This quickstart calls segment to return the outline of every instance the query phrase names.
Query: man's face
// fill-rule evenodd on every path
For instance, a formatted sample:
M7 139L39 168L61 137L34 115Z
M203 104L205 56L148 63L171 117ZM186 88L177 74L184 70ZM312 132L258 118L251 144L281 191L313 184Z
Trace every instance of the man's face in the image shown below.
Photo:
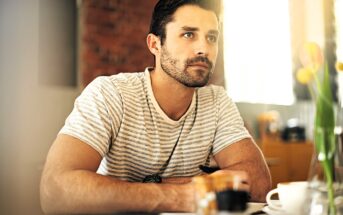
M186 5L181 7L174 13L173 20L166 25L166 39L164 44L161 48L160 63L163 70L170 76L187 87L201 87L207 84L213 70L217 56L218 48L218 39L219 31L218 22L215 13L211 11L203 9L197 6L191 5Z

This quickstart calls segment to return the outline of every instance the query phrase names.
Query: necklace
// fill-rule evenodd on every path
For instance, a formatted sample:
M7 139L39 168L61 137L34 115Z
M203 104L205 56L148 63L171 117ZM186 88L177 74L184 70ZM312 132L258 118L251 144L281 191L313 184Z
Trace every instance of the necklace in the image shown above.
M170 154L167 160L166 161L159 170L158 173L150 175L148 175L144 178L142 182L145 183L161 183L162 181L162 177L159 175L162 174L164 172L168 165L172 157L180 139L186 120L187 116L186 116L183 121L178 137ZM195 105L195 109L193 110L197 111L198 109L198 94L196 89L195 94L196 92Z
M168 165L172 157L180 139L185 123L187 117L184 118L178 137L168 158L159 170L158 173L152 175L148 175L144 178L142 182L145 183L161 183L162 181L162 179L160 175L161 174L164 172Z

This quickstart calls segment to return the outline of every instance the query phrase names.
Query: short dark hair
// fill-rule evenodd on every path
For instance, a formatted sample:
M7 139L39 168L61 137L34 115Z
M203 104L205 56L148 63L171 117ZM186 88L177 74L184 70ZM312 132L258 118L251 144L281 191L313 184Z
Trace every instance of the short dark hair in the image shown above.
M166 25L173 20L173 15L178 8L185 5L196 5L204 9L213 11L216 15L219 22L222 6L221 0L159 0L154 9L151 20L149 33L153 34L160 37L162 46L166 37Z

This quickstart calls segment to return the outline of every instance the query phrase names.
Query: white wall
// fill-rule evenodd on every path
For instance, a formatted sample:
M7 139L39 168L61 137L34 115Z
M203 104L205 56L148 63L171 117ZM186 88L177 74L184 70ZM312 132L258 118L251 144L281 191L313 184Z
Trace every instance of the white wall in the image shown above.
M57 133L71 109L75 98L79 93L79 89L75 87L42 86L38 84L39 64L39 21L39 0L0 0L0 7L0 214L24 214L28 215L35 214L42 214L39 203L39 182L41 169L48 150ZM64 65L60 65L60 70L64 70Z

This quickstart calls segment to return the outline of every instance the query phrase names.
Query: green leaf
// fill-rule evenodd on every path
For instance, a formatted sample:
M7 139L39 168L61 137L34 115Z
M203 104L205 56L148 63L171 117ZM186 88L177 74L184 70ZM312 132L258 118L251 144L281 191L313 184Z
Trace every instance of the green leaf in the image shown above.
M325 65L324 73L320 83L319 81L317 84L318 90L318 94L316 102L315 130L315 137L314 135L315 144L318 155L318 159L322 162L331 163L334 155L335 149L335 143L334 128L335 124L334 109L334 105L332 93L331 88L330 78L328 66L326 63ZM332 172L329 174L333 174L333 171L329 164L328 172Z
M317 151L319 155L322 159L329 159L332 157L335 150L335 139L334 132L335 121L334 112L334 105L332 93L331 89L330 76L328 66L326 62L325 66L324 73L321 83L317 84L318 90L318 94L316 104L315 129L315 143Z

